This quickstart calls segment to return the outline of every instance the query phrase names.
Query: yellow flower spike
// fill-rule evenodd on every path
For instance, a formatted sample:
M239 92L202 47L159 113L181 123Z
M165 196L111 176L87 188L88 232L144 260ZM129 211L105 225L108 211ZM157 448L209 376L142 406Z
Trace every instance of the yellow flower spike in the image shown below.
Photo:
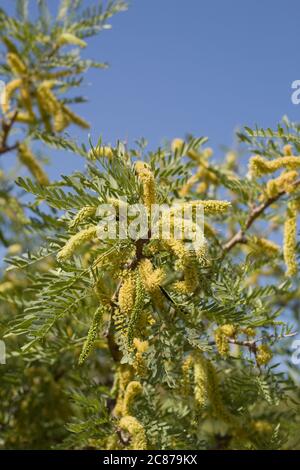
M149 165L141 161L137 161L135 164L135 169L136 173L142 184L143 192L143 202L148 209L150 209L152 204L155 204L156 200L156 196L155 183L154 176Z
M217 348L221 356L227 356L229 352L229 345L228 338L231 338L235 336L237 332L237 327L234 325L230 324L226 324L217 328L214 333L215 340Z
M283 154L286 156L292 156L293 154L293 148L291 144L288 144L283 147Z
M35 122L35 116L32 114L27 113L29 112L18 112L17 117L16 115L15 121L19 122L24 123L30 124Z
M7 57L7 63L13 74L18 77L26 74L27 72L27 67L18 55L12 52L9 52L6 57Z
M148 349L149 347L149 342L147 341L142 341L138 338L134 338L133 343L133 344L137 351L135 355L135 358L133 363L133 367L138 375L142 377L145 377L147 373L147 368L143 355Z
M183 395L188 396L189 396L191 385L191 374L193 371L193 365L194 367L193 359L192 355L188 355L183 362L182 367L182 389Z
M82 349L79 359L79 365L83 364L83 363L87 358L92 350L94 346L97 336L102 320L104 314L105 314L106 310L104 306L99 306L94 315L92 323L88 332L88 334L85 342Z
M28 169L34 177L35 177L39 184L44 186L49 184L49 181L47 176L33 154L29 148L26 144L23 143L18 145L18 156L20 160Z
M69 108L65 106L62 107L62 112L65 113L67 118L74 124L84 129L88 129L90 128L90 124L82 118L75 113Z
M112 158L114 154L112 148L109 146L97 146L89 151L89 157L93 159L94 158L101 157Z
M261 434L268 434L273 432L273 427L271 424L264 420L257 420L252 423L254 430Z
M132 407L136 398L140 395L142 394L143 388L140 382L136 381L132 381L127 385L124 396L123 405L123 416L130 415L132 414Z
M59 38L57 43L59 46L68 45L73 45L78 46L82 48L85 48L87 45L87 43L73 34L69 33L63 33Z
M81 247L84 243L93 240L97 235L97 226L93 226L79 232L71 237L64 246L59 252L57 256L58 261L65 261L72 257L76 250Z
M194 361L194 393L195 399L199 407L202 408L207 405L208 395L208 387L207 366L207 362L205 358L199 354L196 357Z
M256 358L257 364L260 365L266 365L272 358L272 353L270 349L267 345L263 344L257 347Z
M173 152L175 152L179 150L183 147L184 144L184 140L179 138L175 138L172 142L171 144L171 148Z
M89 217L93 217L95 215L97 208L92 206L86 206L81 209L78 212L74 218L69 225L71 229L76 227L83 222L85 222Z
M139 321L144 305L145 297L145 293L143 285L139 274L136 272L136 292L134 304L130 317L128 325L127 338L127 343L129 348L131 348L135 334L136 327Z
M147 351L149 347L149 342L147 341L142 341L138 338L134 338L133 343L138 352L143 353Z
M3 293L14 288L14 283L10 281L6 281L0 284L0 293Z
M9 111L10 107L10 103L12 96L17 89L20 88L21 84L22 84L22 80L18 78L13 80L6 85L4 89L1 101L2 109L3 113L7 113Z
M222 214L228 211L231 207L231 203L227 201L217 200L194 200L196 201L191 201L187 203L185 203L186 205L194 207L201 206L203 207L204 215L210 216L208 215Z
M276 197L280 192L284 191L288 193L295 191L296 187L295 182L298 176L298 172L293 170L292 171L288 171L281 174L278 178L272 179L267 182L266 193L269 198Z
M253 237L248 240L248 244L251 249L255 252L261 253L262 252L270 256L275 256L279 254L281 250L280 246L272 241L265 238L255 237Z
M284 260L287 268L286 273L287 276L293 276L297 273L298 269L296 257L297 228L297 201L289 201L287 209L287 214L286 219L284 225L284 231L283 252Z
M284 168L292 170L296 169L300 167L300 157L292 156L288 156L280 157L274 160L268 160L258 155L250 158L249 163L249 170L250 174L254 177L260 177L267 174L275 172L281 168Z
M144 428L142 424L135 418L131 416L125 416L120 420L119 427L123 430L128 431L131 437L130 449L135 450L147 450L147 442L146 433Z
M139 264L139 271L141 279L146 291L150 293L155 293L165 279L165 274L162 268L154 269L154 268L150 260L145 258Z
M69 126L71 121L69 117L66 113L65 114L61 108L54 116L54 130L57 132L62 132Z
M118 296L118 301L119 307L122 313L129 316L133 308L135 300L136 290L136 282L135 277L132 273L128 273L120 288Z
M43 82L39 85L37 91L37 97L38 103L40 108L51 116L55 116L57 114L61 112L61 104L51 90L51 88L55 85L55 81L48 80Z
M248 327L241 329L242 333L243 333L248 336L251 337L255 337L256 333L255 329L251 327Z

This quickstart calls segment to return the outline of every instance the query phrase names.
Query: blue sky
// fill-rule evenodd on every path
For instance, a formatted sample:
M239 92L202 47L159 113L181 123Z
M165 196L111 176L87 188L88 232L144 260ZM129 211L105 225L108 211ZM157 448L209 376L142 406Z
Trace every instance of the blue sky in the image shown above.
M271 0L225 0L131 0L129 10L114 17L111 21L113 28L90 40L86 55L95 59L109 62L111 67L107 71L92 70L88 72L82 92L90 102L78 106L77 111L92 123L91 133L95 141L101 134L106 142L114 143L118 139L132 141L143 136L148 140L151 148L158 146L165 138L169 139L189 133L208 136L213 147L217 150L221 144L230 145L234 143L234 129L246 125L275 126L284 114L295 120L300 119L300 107L291 103L291 82L300 78L299 41L300 2L296 0L277 1ZM53 155L51 175L56 178L59 174L77 169L81 161L69 154L61 159ZM80 140L87 142L87 132L74 131ZM10 9L14 1L0 1L0 5ZM93 4L93 0L83 0L83 4ZM30 5L34 10L35 0L30 0ZM54 5L58 1L52 0L49 4Z

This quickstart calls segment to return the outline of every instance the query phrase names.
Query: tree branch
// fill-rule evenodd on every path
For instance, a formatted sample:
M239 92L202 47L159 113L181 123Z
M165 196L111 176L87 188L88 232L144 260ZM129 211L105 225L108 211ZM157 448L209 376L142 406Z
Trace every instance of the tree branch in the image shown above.
M230 251L236 244L241 243L246 243L245 233L252 225L257 218L270 206L284 195L288 193L284 190L279 192L276 196L269 198L261 204L253 208L250 212L246 222L245 227L240 229L230 240L223 245L223 250L226 252ZM300 178L293 183L294 186L298 186L300 183Z

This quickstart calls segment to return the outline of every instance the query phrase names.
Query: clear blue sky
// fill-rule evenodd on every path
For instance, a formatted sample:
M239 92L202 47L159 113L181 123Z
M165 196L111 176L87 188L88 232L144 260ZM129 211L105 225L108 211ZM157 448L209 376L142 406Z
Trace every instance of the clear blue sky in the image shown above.
M232 145L235 127L246 125L274 126L285 113L292 119L300 121L300 106L293 105L290 98L292 81L300 78L300 2L296 0L277 1L272 0L158 0L131 0L129 10L111 19L113 28L90 40L86 54L92 58L110 63L110 68L105 71L89 70L82 92L89 99L89 103L77 106L78 111L92 123L91 133L95 141L101 133L105 141L113 143L118 139L127 140L131 143L142 136L148 140L152 148L162 143L163 139L183 136L188 132L198 135L207 135L216 150L220 144ZM62 159L53 156L52 177L76 169L81 161L70 156ZM87 142L87 133L79 133L74 129L80 140ZM0 1L0 5L11 8L13 1ZM83 4L92 4L93 0L83 0ZM30 0L31 9L35 4L35 0ZM58 1L50 0L51 7Z

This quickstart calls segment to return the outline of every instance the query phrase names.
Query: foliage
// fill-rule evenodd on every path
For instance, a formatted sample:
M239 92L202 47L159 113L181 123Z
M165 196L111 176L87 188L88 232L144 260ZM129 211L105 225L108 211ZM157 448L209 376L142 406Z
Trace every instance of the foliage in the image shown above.
M120 141L113 147L101 143L79 146L67 136L49 129L42 116L38 123L27 129L28 135L51 147L80 154L86 161L85 170L46 184L26 178L17 178L17 191L33 194L34 200L25 209L27 233L37 236L40 248L5 258L9 265L0 284L1 308L1 329L7 344L7 365L0 368L2 382L0 420L3 448L150 449L274 449L299 448L299 374L291 359L289 341L295 333L299 304L298 247L295 230L299 205L299 128L285 118L276 131L246 129L238 134L243 150L251 152L247 171L239 151L231 151L215 160L206 138L189 136L185 140L177 139L155 151L148 151L144 140L132 149ZM141 203L149 217L152 203L203 208L205 241L192 251L188 239L177 240L174 235L153 237L147 220L147 237L116 237L107 232L106 213L98 212L102 204L111 204L116 210L118 223L122 220L122 207ZM46 35L61 38L61 23L65 17L64 30L81 40L97 31L109 13L75 15L78 2L63 1L57 23L46 26L48 15L43 14L37 26ZM20 2L18 20L10 19L7 23L12 35L26 30L26 2ZM39 51L39 41L17 37L30 50ZM72 52L64 56L66 71L74 70ZM122 3L108 5L112 13L124 7ZM171 225L177 225L177 214L171 210ZM66 7L74 9L71 15L66 15ZM23 107L21 97L15 107ZM62 60L58 54L53 64ZM48 121L52 125L52 112Z

